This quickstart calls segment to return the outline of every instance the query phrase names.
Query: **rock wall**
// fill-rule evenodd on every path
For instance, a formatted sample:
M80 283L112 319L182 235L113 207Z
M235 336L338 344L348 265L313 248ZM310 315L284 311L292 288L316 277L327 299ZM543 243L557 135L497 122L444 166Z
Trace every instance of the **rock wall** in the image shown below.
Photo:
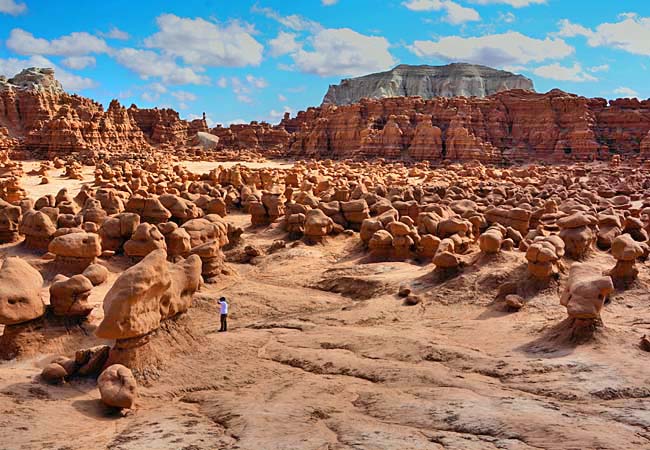
M389 71L344 80L338 85L331 85L324 99L322 104L345 105L356 103L365 98L377 99L390 97L411 96L420 96L426 99L437 97L484 97L508 90L519 89L534 91L533 81L523 76L484 66L461 63L456 63L443 66L422 66L400 65Z
M644 149L642 156L650 158L650 101L590 99L555 90L542 94L519 90L510 90L485 98L438 98L427 100L415 97L400 97L375 100L365 99L353 105L340 106L328 105L303 111L293 118L286 117L276 128L289 131L286 153L291 156L329 158L364 157L408 158L437 160L444 159L463 160L476 159L486 162L501 160L518 161L546 161L606 159L613 154L636 157Z
M163 144L176 146L184 145L194 137L198 131L208 131L205 119L199 119L189 122L182 120L177 112L170 109L139 109L134 105L127 109L116 100L112 101L106 111L101 104L83 97L65 93L51 69L29 68L10 79L0 78L0 128L6 128L7 136L18 140L11 143L34 156L51 156L89 150L136 151Z

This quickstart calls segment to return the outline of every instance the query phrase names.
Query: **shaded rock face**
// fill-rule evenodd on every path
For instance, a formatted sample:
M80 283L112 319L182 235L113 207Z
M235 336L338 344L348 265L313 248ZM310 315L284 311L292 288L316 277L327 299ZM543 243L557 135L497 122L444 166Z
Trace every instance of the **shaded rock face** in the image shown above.
M363 98L377 99L390 97L417 96L427 99L438 97L486 97L505 90L518 89L534 91L533 81L523 76L483 66L463 63L456 63L443 66L422 66L400 65L389 71L344 80L338 85L331 85L323 101L323 105L347 105L359 102Z

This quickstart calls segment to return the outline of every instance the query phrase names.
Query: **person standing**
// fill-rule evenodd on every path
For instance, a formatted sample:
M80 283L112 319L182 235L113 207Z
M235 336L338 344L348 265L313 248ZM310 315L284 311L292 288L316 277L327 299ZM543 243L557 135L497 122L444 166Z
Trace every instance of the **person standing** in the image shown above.
M227 324L228 308L229 306L227 301L225 297L221 297L219 300L220 306L220 328L219 332L226 332L227 330Z

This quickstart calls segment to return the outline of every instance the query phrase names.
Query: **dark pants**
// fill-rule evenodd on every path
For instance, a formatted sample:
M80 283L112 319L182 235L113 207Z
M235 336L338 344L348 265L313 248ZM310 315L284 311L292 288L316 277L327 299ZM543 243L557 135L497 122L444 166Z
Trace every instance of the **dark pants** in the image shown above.
M221 314L220 319L221 326L220 331L227 331L227 314Z

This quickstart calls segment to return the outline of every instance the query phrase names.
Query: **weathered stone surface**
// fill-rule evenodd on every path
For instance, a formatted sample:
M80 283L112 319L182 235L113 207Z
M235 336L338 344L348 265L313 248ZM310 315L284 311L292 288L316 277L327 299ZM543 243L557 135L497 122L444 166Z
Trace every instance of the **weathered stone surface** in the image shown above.
M461 63L456 63L443 66L418 66L400 65L389 71L344 80L338 85L330 86L322 104L347 105L358 102L364 98L381 98L407 96L418 96L426 99L436 97L485 97L504 90L515 89L534 90L533 84L531 80L523 76L483 66Z
M101 397L102 402L108 406L113 407L127 409L132 409L137 398L137 383L130 369L124 366L118 364L114 364L105 369L99 377L97 382Z
M0 325L13 325L29 321L42 316L45 311L45 305L40 293L43 283L43 279L39 272L25 261L16 257L11 257L6 259L0 268Z
M199 287L201 280L201 259L194 255L175 265L167 263L165 250L160 249L150 253L139 263L125 271L116 281L105 297L103 306L104 318L96 330L96 336L106 339L126 339L145 335L158 328L163 320L185 311L189 308L192 296Z

